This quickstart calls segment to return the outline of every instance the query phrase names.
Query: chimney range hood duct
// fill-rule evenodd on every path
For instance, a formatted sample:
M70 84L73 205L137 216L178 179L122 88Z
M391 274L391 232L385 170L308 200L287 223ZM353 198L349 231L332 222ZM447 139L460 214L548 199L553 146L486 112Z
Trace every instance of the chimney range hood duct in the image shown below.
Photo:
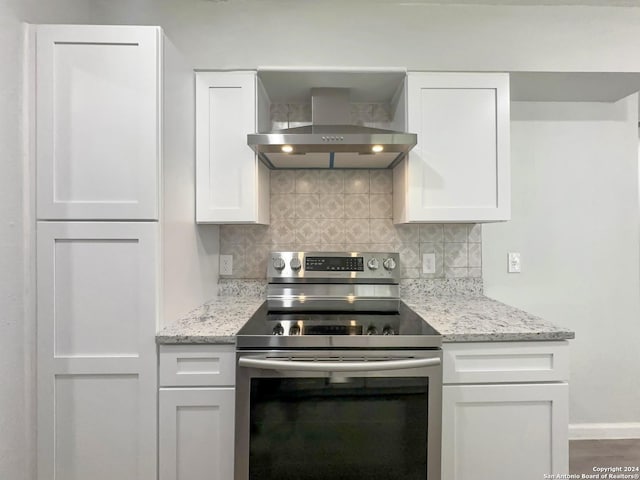
M417 144L417 134L359 126L350 124L349 88L312 88L312 125L247 135L247 143L270 168L392 168Z

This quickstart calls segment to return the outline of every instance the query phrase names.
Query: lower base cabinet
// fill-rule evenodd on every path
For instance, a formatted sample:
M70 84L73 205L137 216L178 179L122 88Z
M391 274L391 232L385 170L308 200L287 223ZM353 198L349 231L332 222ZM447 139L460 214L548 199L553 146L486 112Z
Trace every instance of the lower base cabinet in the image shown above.
M160 374L158 431L159 435L159 480L233 480L234 460L235 397L235 345L159 345Z
M566 342L505 343L452 344L444 346L442 450L442 480L475 480L480 479L503 480L539 480L547 474L568 474L568 346Z
M234 438L234 416L235 388L161 388L159 394L159 480L231 480L233 476Z
M568 387L566 383L552 384L476 385L452 385L443 387L443 413L442 478L450 480L474 480L481 479L504 480L538 480L551 473L566 473L567 427L567 409Z

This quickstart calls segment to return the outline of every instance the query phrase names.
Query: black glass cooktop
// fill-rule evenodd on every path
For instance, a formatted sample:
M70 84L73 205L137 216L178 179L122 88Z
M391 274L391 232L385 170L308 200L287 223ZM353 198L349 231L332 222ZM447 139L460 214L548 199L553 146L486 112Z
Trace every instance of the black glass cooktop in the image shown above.
M298 348L312 347L317 348L432 348L441 346L441 337L439 333L412 310L400 301L398 312L349 312L269 311L266 301L237 333L237 348L285 347Z

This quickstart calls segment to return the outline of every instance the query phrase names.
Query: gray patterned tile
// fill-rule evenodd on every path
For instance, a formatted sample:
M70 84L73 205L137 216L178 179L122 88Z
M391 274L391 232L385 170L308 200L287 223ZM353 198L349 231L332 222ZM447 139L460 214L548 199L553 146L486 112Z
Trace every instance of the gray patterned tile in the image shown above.
M369 176L369 170L345 170L345 193L350 194L360 194L369 193L369 185L370 181Z
M350 113L351 123L357 125L363 125L371 121L373 116L373 104L369 103L350 103Z
M345 197L345 218L369 218L370 216L369 195L363 194L347 194Z
M445 278L465 278L469 276L469 269L466 267L445 267Z
M236 225L232 224L230 225L220 225L220 242L223 243L233 244L237 244L246 245L246 233L247 225Z
M370 218L392 218L392 194L371 194L369 198L370 200Z
M321 219L317 220L319 239L321 244L345 244L345 224L343 219Z
M416 241L416 243L405 243L398 245L397 251L399 252L400 256L400 264L407 268L417 268L421 266L421 262L419 245Z
M257 245L267 245L271 243L271 230L270 225L247 225L245 236L246 245L247 249L251 248Z
M480 268L470 267L468 270L468 276L471 278L481 278L482 276L482 269Z
M296 211L295 207L296 199L296 195L292 194L272 194L271 196L270 213L271 219L291 218L295 218Z
M468 241L471 242L476 243L480 243L482 240L482 228L481 224L471 224L467 226L468 230Z
M425 224L420 226L420 242L444 242L444 225L440 224Z
M370 170L370 193L391 194L393 190L393 170Z
M268 256L271 250L271 245L255 245L250 252L245 255L244 273L243 278L263 278L266 276Z
M295 244L314 244L320 242L318 226L318 222L317 219L296 219L294 223L295 227Z
M295 227L295 220L291 219L274 219L271 223L270 227L271 233L271 241L274 245L281 244L292 244L296 242Z
M403 243L417 243L420 241L419 234L419 225L415 224L398 224L400 225L395 225L396 235L399 241Z
M317 170L319 192L324 194L335 193L344 194L344 171L340 170Z
M270 190L271 194L276 194L295 193L295 170L272 170L270 174Z
M295 201L295 214L296 218L316 219L320 217L319 202L319 195L315 194L297 194Z
M290 125L293 123L308 123L312 121L312 112L310 103L288 103L288 118Z
M420 278L420 273L421 269L420 268L408 267L401 266L400 268L400 272L401 278L406 279L415 279Z
M482 256L481 243L468 243L468 267L482 267Z
M296 193L301 194L310 194L319 193L319 178L316 170L295 170L295 189Z
M393 245L397 238L394 226L390 219L370 219L370 237L372 243L388 243Z
M376 103L372 105L372 114L371 121L377 123L387 123L391 121L391 115L390 108L389 104L381 103Z
M297 251L312 252L341 252L345 251L345 244L327 244L317 243L315 244L301 244L297 246Z
M347 244L367 244L370 242L369 225L369 219L349 219L345 221L345 240Z
M467 232L467 224L444 224L444 239L445 243L449 243L453 242L457 243L462 242L467 242L468 237Z
M272 103L270 106L270 118L272 122L275 122L288 124L289 114L288 104L278 103Z
M445 243L444 246L445 268L450 267L468 267L468 243Z
M345 207L344 204L344 195L338 194L319 194L319 218L337 218L341 219L344 218Z

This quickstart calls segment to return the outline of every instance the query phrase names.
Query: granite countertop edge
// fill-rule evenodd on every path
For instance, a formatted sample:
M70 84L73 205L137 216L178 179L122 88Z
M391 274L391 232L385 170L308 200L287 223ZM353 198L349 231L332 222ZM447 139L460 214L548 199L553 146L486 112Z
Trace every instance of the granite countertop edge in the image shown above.
M472 342L559 341L575 338L575 333L524 311L492 299L483 295L446 295L444 296L408 296L403 298L405 303L442 334L443 343ZM156 337L156 343L161 345L180 344L234 344L237 332L265 300L262 296L249 297L219 296L200 306L159 331Z

